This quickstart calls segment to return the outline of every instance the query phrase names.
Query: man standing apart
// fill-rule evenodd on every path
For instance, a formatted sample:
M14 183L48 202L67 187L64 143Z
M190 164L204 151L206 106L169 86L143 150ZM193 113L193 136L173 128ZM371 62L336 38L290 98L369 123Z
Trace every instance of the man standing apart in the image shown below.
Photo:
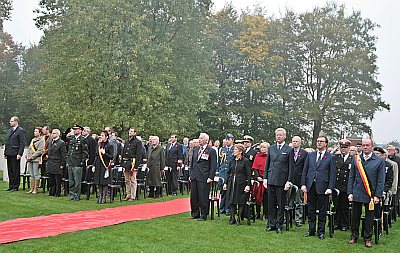
M286 202L286 192L292 185L294 170L294 158L290 154L292 153L292 149L289 145L285 143L286 135L286 130L282 128L278 128L275 130L276 144L269 147L268 152L263 183L264 187L268 190L268 223L266 231L271 231L276 230L277 234L282 234L282 229L284 218L284 214Z
M217 157L216 152L213 148L208 146L209 136L205 133L200 133L199 138L199 146L194 150L190 168L190 172L191 190L190 194L191 214L191 219L197 219L200 221L206 221L208 213L209 199L210 183L213 182L214 177L217 166Z
M68 136L69 140L68 156L66 161L68 168L69 190L70 200L80 201L81 187L82 175L83 167L86 167L86 161L88 158L88 146L86 140L81 134L83 127L76 124L73 128L73 136Z
M372 152L373 148L373 144L371 139L364 139L362 142L362 154L356 156L352 163L350 171L348 187L347 194L348 192L348 200L352 201L351 238L348 244L354 244L358 241L360 220L363 204L365 207L365 221L363 235L364 233L364 243L367 248L372 248L372 234L374 214L375 205L379 204L383 194L385 179L385 165L384 160Z
M124 172L126 187L127 196L123 199L126 201L132 201L136 199L137 179L136 181L137 170L142 160L142 148L143 146L140 140L136 137L137 133L135 128L129 128L128 138L125 142L122 153L122 157L121 164L124 169Z
M316 235L316 210L319 210L318 219L318 236L321 240L325 239L325 232L326 216L329 198L328 197L332 192L335 187L336 176L335 159L333 155L327 151L328 138L325 136L319 136L317 139L317 151L310 153L307 157L304 167L301 181L302 185L301 190L305 193L307 193L308 199L308 206L309 228L308 232L304 235L307 237Z
M7 136L4 153L5 157L7 161L7 165L9 181L9 187L6 191L18 191L20 183L20 164L22 155L23 155L25 143L25 138L24 129L19 126L19 120L17 116L12 116L9 123L11 127L8 131Z

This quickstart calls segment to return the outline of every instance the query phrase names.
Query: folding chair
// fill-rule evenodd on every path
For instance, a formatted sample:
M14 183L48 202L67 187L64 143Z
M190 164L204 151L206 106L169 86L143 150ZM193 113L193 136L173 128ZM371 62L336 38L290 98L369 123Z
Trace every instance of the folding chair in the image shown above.
M329 234L330 238L333 238L334 230L335 218L336 212L335 207L337 206L336 202L340 193L340 192L337 188L333 189L332 193L329 197L328 204L327 212L328 220Z
M123 168L120 166L116 166L114 167L109 169L110 171L110 177L112 178L112 182L108 186L110 189L110 203L113 203L115 195L118 191L119 193L120 201L122 204L122 194L123 188L122 183L123 185L124 177Z
M251 225L251 221L252 219L254 223L256 219L255 208L255 203L256 205L255 197L253 194L253 188L255 183L259 183L252 180L251 181L251 189L249 193L249 196L246 202L247 212L247 225Z
M166 195L168 196L168 184L166 176L166 170L164 169L161 173L161 181L162 187L160 193L161 198L163 195L163 189L165 188Z
M144 199L146 199L147 189L147 181L146 177L147 175L148 169L146 164L141 164L138 169L137 176L137 187L136 196L137 200L139 200L142 189L143 189L144 195L143 194Z
M87 191L86 192L86 200L89 200L90 198L91 192L90 192L92 188L92 193L96 193L96 198L98 197L97 195L97 191L96 186L93 181L93 178L89 178L88 176L90 173L90 172L94 166L92 165L90 165L86 167L85 175L86 180L81 182L81 184L86 186Z
M217 206L217 213L219 218L220 216L220 210L218 190L218 186L220 181L224 182L224 179L220 177L214 177L214 181L212 183L211 181L211 186L209 198L209 212L211 209L211 220L214 220L214 216L215 202Z
M27 187L30 188L30 182L31 174L28 173L27 168L27 163L25 163L25 166L24 173L19 176L22 177L23 186L23 190L27 189L26 188L26 183L27 185Z
M181 167L178 172L178 179L179 187L181 195L184 195L185 187L186 185L187 192L189 195L190 187L190 183L188 179L189 168L186 164L185 166Z
M296 197L297 191L298 193L298 188L296 185L292 185L292 187L288 190L286 195L287 199L287 203L285 207L285 213L286 227L286 231L289 231L289 226L292 227L293 227L293 220L295 208L295 204L294 201Z

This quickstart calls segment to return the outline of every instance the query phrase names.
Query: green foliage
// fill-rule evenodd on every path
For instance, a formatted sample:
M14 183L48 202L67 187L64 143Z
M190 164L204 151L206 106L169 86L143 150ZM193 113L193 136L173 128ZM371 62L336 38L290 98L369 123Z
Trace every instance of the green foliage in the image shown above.
M202 33L207 24L208 11L201 2L194 4L190 1L129 1L125 0L101 1L71 1L66 1L65 14L59 17L57 26L50 27L38 48L40 56L37 60L41 70L32 73L31 79L41 79L41 86L46 92L36 94L38 104L51 123L57 123L65 127L75 122L82 122L98 130L107 125L112 125L121 132L134 125L143 135L154 134L165 137L171 132L190 134L197 128L197 108L205 103L208 96L209 73L208 66L209 52L206 38Z
M6 20L10 20L12 7L12 0L0 0L0 30L3 30L3 21Z

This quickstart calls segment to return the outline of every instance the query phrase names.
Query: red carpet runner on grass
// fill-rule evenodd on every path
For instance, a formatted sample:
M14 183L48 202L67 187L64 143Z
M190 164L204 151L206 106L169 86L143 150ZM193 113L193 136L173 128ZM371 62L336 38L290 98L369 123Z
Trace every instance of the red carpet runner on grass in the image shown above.
M48 237L70 232L85 230L113 225L136 220L145 220L165 216L178 214L190 211L190 205L188 197L169 201L118 207L98 210L81 211L73 213L55 214L47 216L43 216L28 218L19 218L0 222L0 244L8 243L27 239ZM36 228L33 231L32 227Z

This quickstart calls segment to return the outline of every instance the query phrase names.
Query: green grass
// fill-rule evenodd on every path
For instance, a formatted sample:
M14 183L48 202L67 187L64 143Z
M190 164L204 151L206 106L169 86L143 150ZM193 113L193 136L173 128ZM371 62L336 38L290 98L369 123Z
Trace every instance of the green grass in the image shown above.
M317 252L321 253L330 252L366 252L366 249L361 242L357 245L348 246L347 241L349 237L349 232L336 232L333 239L327 237L323 242L316 238L303 238L308 227L292 228L289 232L284 231L283 235L264 232L265 222L259 221L250 225L233 226L228 224L228 216L222 216L212 221L200 222L188 219L189 213L164 217L156 219L143 221L135 221L113 226L69 233L47 238L35 239L12 243L0 246L0 252ZM1 208L0 221L18 217L25 217L103 208L111 205L97 205L94 200L75 202L68 201L66 197L57 199L39 194L35 196L20 191L12 193L0 192L0 204ZM382 238L379 245L375 245L367 252L397 252L400 247L400 222L396 222L390 231L390 235ZM138 201L133 204L155 201L148 199ZM6 184L2 182L0 188L5 188ZM173 199L173 197L168 197L160 200ZM112 206L120 206L118 202Z

